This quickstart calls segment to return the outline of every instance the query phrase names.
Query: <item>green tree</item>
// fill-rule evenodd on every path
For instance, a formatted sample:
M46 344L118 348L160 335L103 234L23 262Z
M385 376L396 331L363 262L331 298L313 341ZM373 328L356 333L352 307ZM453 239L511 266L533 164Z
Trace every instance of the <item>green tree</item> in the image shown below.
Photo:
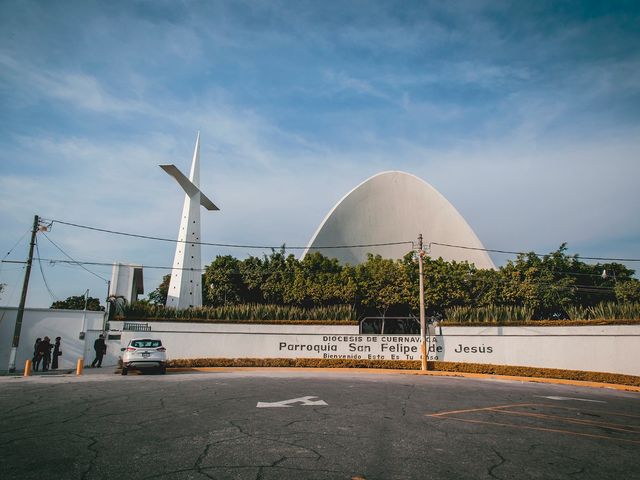
M286 255L284 246L278 251L274 251L268 256L265 255L262 263L263 277L260 290L266 303L281 304L290 304L293 296L291 291L295 274L296 265L297 261L294 255Z
M241 275L240 267L241 261L229 255L225 256L217 256L213 262L207 267L203 276L204 300L206 305L216 306L241 303L246 296L245 292L246 288Z
M260 304L265 302L265 300L261 289L264 277L264 265L262 259L254 256L251 256L240 263L239 268L241 274L241 278L244 286L242 303L255 303Z
M306 254L303 260L292 263L294 271L293 282L286 298L290 303L306 307L344 303L343 298L345 291L341 286L341 273L343 268L335 258L330 259L317 252Z
M50 307L52 309L61 309L80 310L84 310L85 302L85 296L81 295L79 296L71 296L66 299L62 301L58 301L54 302ZM87 310L96 311L104 311L104 307L100 305L100 299L92 297L88 297L87 302Z
M169 287L171 277L171 273L163 276L163 280L157 288L151 292L150 292L148 296L150 303L158 305L166 305Z
M384 259L379 255L369 254L366 263L354 266L359 290L362 296L362 306L376 310L380 316L386 316L390 308L407 313L412 287L409 282L409 278L402 262L398 260Z
M499 270L503 286L502 292L504 304L522 306L533 309L537 318L550 318L557 315L563 315L567 306L574 304L576 300L575 276L571 275L576 259L565 254L567 244L562 244L558 250L541 258L533 252L519 255L515 261L510 261Z
M617 282L614 288L616 298L618 302L625 303L631 303L640 302L640 281L636 279L630 279Z

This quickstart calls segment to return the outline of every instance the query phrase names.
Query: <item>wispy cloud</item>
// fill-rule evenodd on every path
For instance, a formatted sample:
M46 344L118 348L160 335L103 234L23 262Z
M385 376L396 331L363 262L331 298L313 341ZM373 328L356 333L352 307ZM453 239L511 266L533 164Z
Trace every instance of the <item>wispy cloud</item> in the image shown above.
M640 69L636 7L614 8L601 14L575 5L559 10L549 5L523 6L521 2L440 2L341 4L320 7L314 2L204 2L191 9L178 2L129 3L75 3L73 7L26 1L0 4L0 188L2 195L0 243L8 248L28 229L33 213L115 229L172 237L176 232L183 194L156 165L170 162L187 171L196 131L202 131L202 187L223 209L215 214L203 213L203 235L208 241L304 245L331 206L355 185L381 170L405 170L424 178L445 195L469 221L485 244L492 247L546 249L565 241L592 254L638 256L640 229L634 209L640 201L637 191L640 118ZM172 246L108 236L57 226L50 235L72 254L82 259L123 260L162 265L171 262ZM75 269L58 265L50 268L62 295L81 292L86 284L102 290L99 280L74 276ZM33 302L45 305L48 295L35 282ZM163 272L149 270L146 285L153 289ZM207 248L205 260L218 253L261 253ZM58 256L53 247L42 246L45 255Z

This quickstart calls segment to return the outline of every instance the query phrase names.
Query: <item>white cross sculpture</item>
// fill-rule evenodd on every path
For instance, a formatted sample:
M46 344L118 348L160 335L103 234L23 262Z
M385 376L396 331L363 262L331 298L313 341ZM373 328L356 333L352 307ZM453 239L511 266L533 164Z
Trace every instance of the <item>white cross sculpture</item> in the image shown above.
M200 204L208 210L220 210L199 188L199 165L200 135L198 131L193 157L189 179L174 165L159 165L162 169L174 178L186 193L184 203L172 270L166 306L179 309L202 306L201 273L201 263Z

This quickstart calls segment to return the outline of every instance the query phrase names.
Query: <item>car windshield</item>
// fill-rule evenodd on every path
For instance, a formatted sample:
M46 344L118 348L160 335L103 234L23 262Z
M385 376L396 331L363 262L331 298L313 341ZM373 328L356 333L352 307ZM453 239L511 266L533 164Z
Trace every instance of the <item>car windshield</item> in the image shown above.
M137 348L156 348L161 346L162 344L160 340L135 340L131 341L131 346Z

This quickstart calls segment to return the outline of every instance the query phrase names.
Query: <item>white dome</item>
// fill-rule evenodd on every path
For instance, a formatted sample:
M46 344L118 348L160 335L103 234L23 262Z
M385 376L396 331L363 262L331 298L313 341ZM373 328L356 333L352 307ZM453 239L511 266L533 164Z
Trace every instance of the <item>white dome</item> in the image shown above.
M418 234L422 233L426 245L432 242L443 243L481 249L484 247L471 228L454 207L433 187L416 176L398 171L378 173L357 186L338 202L323 221L309 243L302 257L310 251L318 251L328 257L335 257L343 263L357 264L366 261L368 253L378 254L385 258L400 259L411 250L411 245L407 244L360 248L320 248L330 246L388 243L417 240ZM433 259L440 257L448 261L467 261L482 269L495 269L494 265L487 252L432 245L430 255Z

